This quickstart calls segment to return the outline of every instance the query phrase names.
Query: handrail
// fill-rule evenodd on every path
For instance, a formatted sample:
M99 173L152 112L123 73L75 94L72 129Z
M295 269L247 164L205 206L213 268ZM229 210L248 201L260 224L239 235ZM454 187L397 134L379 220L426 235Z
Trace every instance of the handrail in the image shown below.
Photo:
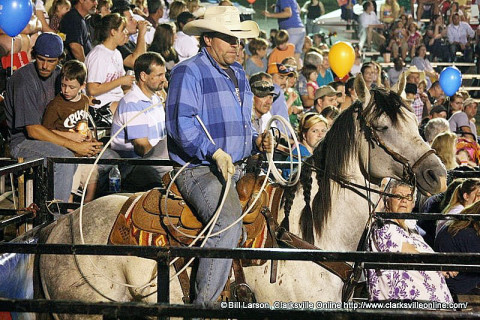
M219 258L242 259L286 260L309 261L342 261L380 263L387 268L390 263L408 263L420 267L424 264L438 265L444 270L451 270L451 266L471 266L480 269L480 253L402 253L357 251L353 252L338 252L318 250L292 249L279 248L259 249L235 248L236 249L184 247L125 246L97 245L46 244L4 243L0 243L0 253L63 254L90 255L100 255L121 256L128 255L157 260L173 257L194 258Z

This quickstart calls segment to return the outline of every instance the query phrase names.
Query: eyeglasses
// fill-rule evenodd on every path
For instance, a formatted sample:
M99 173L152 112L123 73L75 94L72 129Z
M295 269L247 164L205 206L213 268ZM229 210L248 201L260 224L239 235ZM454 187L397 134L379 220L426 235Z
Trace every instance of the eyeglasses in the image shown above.
M392 196L400 201L404 199L408 201L413 201L413 194L404 195L400 194L394 194L396 195Z

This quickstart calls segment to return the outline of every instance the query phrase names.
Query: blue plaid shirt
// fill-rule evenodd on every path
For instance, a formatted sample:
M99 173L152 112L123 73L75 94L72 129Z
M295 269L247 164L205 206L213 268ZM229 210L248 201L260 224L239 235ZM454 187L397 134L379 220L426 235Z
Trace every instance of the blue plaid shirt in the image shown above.
M251 122L253 103L253 96L242 66L236 62L230 66L238 80L239 93L242 104L238 100L234 84L226 73L208 53L203 47L199 54L179 64L172 70L166 106L166 126L168 137L168 147L170 158L178 164L183 165L190 160L193 166L215 164L211 156L220 148L229 154L234 162L244 159L252 154L258 134L254 129ZM196 117L198 115L215 142L215 145L209 140Z

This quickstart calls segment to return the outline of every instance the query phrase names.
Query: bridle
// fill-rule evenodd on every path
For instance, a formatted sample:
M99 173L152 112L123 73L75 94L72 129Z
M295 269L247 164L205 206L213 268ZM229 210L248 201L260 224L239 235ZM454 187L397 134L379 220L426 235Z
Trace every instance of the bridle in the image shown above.
M421 156L415 161L413 165L410 165L409 160L385 144L385 143L378 134L369 121L368 122L363 114L362 104L358 104L356 112L357 112L358 116L357 118L360 123L360 131L364 133L366 139L372 149L377 146L383 149L390 157L403 166L403 170L402 181L403 181L415 187L416 183L416 179L414 171L424 160L432 154L436 153L434 149L429 149ZM367 108L371 108L374 102L372 98Z

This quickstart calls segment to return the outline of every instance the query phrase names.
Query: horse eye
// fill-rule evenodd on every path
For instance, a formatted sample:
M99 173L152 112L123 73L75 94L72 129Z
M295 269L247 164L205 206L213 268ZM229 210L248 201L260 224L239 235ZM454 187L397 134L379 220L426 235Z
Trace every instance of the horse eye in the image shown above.
M375 130L380 132L384 132L384 131L388 130L388 126L378 126L380 127L375 127Z

